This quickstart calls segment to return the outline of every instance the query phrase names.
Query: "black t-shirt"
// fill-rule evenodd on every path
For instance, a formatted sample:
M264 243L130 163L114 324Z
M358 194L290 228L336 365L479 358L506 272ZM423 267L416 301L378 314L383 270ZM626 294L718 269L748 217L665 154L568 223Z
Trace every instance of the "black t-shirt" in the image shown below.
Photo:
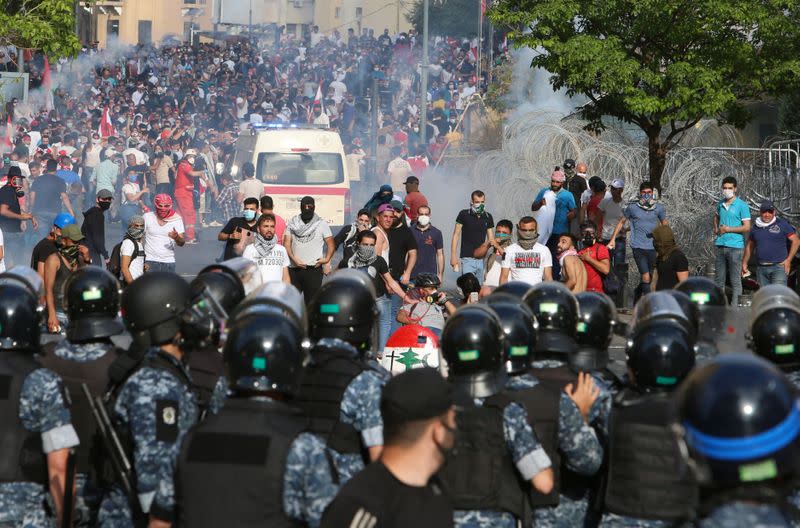
M221 232L230 235L238 228L254 232L256 231L257 221L251 226L248 223L243 217L235 217L230 219L226 225L223 228ZM226 260L234 258L238 256L234 251L234 247L238 241L230 238L226 242L223 259Z
M433 480L424 487L408 486L400 481L379 461L370 464L342 487L336 497L323 514L320 528L338 528L351 526L385 528L445 528L453 526L453 509L439 485Z
M30 265L35 271L39 262L45 262L48 257L58 251L54 242L48 238L44 238L36 244L32 252Z
M399 227L390 229L387 234L389 245L389 260L388 265L393 278L399 279L405 270L406 262L406 257L409 251L413 250L417 250L417 245L416 240L408 227L404 224Z
M10 211L19 215L21 211L18 198L16 195L16 189L10 185L7 185L0 187L0 205L7 205ZM0 228L5 233L17 233L21 232L20 221L19 219L13 219L0 215Z
M368 274L372 280L375 288L377 297L380 297L387 293L386 286L382 276L390 270L386 262L382 257L378 256L374 262L368 266L364 267L355 268ZM337 268L343 269L348 267L348 260L343 259Z
M658 273L656 291L672 289L678 283L677 272L689 272L688 260L684 253L680 250L674 250L665 261L657 261L656 266Z
M494 227L493 217L490 213L485 212L480 215L475 214L468 209L465 209L460 211L456 219L457 223L462 225L460 258L472 258L475 250L486 241L487 234L487 230Z
M31 192L36 194L33 212L59 213L62 208L61 194L66 192L66 182L59 177L53 174L43 174L34 180L31 186Z

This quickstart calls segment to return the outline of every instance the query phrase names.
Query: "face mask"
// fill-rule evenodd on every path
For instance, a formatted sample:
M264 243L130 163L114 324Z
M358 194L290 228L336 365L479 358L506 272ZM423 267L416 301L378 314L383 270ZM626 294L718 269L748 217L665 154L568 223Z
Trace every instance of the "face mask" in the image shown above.
M419 215L417 219L419 225L423 226L427 226L430 222L430 216L426 215Z
M93 138L92 140L92 144L95 145L99 145L101 143L101 139L98 138L98 139Z
M485 204L481 203L477 204L471 204L471 209L474 213L478 214L482 214L483 213L485 208Z
M20 198L25 196L25 191L20 188L17 188L15 192L17 197Z
M313 218L315 209L313 208L309 208L307 209L303 209L300 214L301 219L305 222L309 221Z
M722 192L723 197L727 200L732 199L735 195L735 191L731 189L723 189Z
M248 209L247 209L243 211L243 216L247 221L251 221L255 219L256 215L256 211Z
M193 157L188 157L187 160L189 164L194 165L195 162L195 158Z
M652 200L653 198L653 194L651 193L644 193L640 195L640 200L644 202L648 202Z
M375 247L366 245L359 245L356 250L356 253L359 260L365 260L363 261L370 260L375 254Z
M98 201L98 205L102 211L103 209L104 211L109 209L111 205L111 202L105 201L100 201L99 203Z
M129 227L127 231L127 234L132 238L136 240L140 239L143 236L144 232L144 228L142 227Z
M156 213L159 218L164 219L170 216L172 212L172 208L156 208Z
M77 245L65 246L62 244L59 248L59 252L67 261L74 262L77 258L79 249Z
M537 240L539 235L537 230L527 231L518 230L518 238L521 240Z
M418 128L420 127L413 127L413 131L416 133L418 133L420 129Z
M582 244L583 242L584 247L589 247L593 246L595 241L594 236L590 235L584 235L582 239Z
M136 183L138 180L138 175L134 174L130 174L128 177L129 181L133 183Z

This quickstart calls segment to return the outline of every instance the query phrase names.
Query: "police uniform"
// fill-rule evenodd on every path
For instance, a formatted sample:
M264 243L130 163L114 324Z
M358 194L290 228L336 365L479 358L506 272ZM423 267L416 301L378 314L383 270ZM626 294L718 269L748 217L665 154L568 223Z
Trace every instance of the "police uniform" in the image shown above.
M0 526L35 528L52 526L53 522L51 510L47 505L50 500L46 454L59 450L75 447L79 444L77 433L71 424L70 414L62 395L62 381L54 372L40 367L29 354L2 351L0 366L0 380L5 379L7 390L0 401L1 424L4 429L2 463L0 467ZM22 468L18 464L21 460L29 461Z
M46 347L41 358L41 363L59 373L63 378L71 412L78 435L83 441L77 452L76 469L76 484L73 526L91 526L95 525L106 477L108 477L103 461L105 454L97 443L96 426L88 402L81 388L81 383L86 383L93 396L102 394L106 389L109 381L108 369L117 357L117 348L108 340L78 344L64 340Z
M357 350L350 344L336 338L323 338L318 341L311 353L312 361L307 367L295 402L310 419L310 431L326 441L338 478L339 484L343 484L364 467L364 452L366 448L383 445L383 424L380 412L380 400L382 388L392 376L386 370L374 361L361 359Z
M588 510L588 494L580 476L591 476L596 474L602 465L604 452L595 430L585 422L576 405L563 391L563 386L570 381L562 382L556 380L554 386L542 386L537 398L558 394L557 413L554 407L544 412L550 412L552 421L557 420L557 428L551 429L555 436L548 434L551 445L550 451L556 459L553 463L558 463L558 458L563 457L563 466L556 469L560 475L566 476L568 471L578 475L572 475L571 483L576 483L575 489L562 485L559 494L543 499L541 495L535 496L533 516L537 525L552 526L573 526L582 524ZM534 371L528 374L510 377L506 386L511 391L526 391L540 386L541 382L535 375L546 373L550 369L563 375L574 383L576 377L563 362L552 360L533 362ZM601 390L601 396L595 401L590 412L590 423L603 423L604 402L610 398L598 379L594 381ZM532 418L534 426L538 428L541 414ZM562 476L560 484L564 484Z
M181 441L188 431L197 422L198 410L195 397L191 390L191 379L186 368L182 362L158 348L152 348L148 352L140 368L121 387L113 408L113 420L117 429L122 432L121 437L129 442L136 479L137 507L144 514L151 513L159 518L170 519L174 513L175 499L173 472ZM102 503L99 518L100 525L114 527L133 526L134 513L122 489L115 485Z

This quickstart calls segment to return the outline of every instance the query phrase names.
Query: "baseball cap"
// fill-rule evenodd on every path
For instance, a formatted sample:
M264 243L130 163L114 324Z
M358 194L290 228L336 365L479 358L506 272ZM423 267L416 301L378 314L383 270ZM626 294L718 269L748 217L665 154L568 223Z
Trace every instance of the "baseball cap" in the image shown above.
M192 156L196 156L197 155L197 151L194 149L187 149L187 150L184 155L184 157Z
M419 183L419 179L415 176L408 176L404 183L404 184L415 183Z
M775 209L774 203L770 200L763 200L760 206L760 212L770 211L774 211Z
M113 194L107 189L102 189L97 192L96 197L99 199L111 199L113 198Z
M397 424L434 418L443 414L454 405L454 400L451 385L445 381L436 369L428 367L407 370L391 379L383 388L381 400L381 413L384 423Z
M394 211L394 208L389 204L383 204L378 207L378 213L382 213L386 211Z
M610 186L614 188L620 189L624 188L624 180L618 178L613 180L612 181Z
M20 167L15 165L13 165L9 167L7 175L9 177L18 177L23 178Z
M75 242L77 242L85 238L80 229L76 224L70 224L62 228L62 237L67 238Z
M397 211L401 211L405 208L402 202L398 200L392 200L389 205L395 210Z
M53 225L61 229L71 224L75 224L75 220L73 216L67 213L60 213L54 218Z

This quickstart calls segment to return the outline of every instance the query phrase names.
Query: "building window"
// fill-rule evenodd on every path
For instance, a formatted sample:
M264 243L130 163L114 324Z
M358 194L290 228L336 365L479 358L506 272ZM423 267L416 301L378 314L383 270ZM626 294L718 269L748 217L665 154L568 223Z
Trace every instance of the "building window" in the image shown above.
M335 10L335 18L337 18L337 19L341 17L341 7L336 7Z
M138 23L138 44L148 44L152 43L152 21L146 20L140 20Z
M112 35L119 36L119 31L120 21L117 19L107 19L107 33L110 37Z
M357 18L361 18L363 14L363 8L361 7L356 7L355 12Z
M297 24L287 24L286 27L286 33L289 35L296 36L297 34Z

